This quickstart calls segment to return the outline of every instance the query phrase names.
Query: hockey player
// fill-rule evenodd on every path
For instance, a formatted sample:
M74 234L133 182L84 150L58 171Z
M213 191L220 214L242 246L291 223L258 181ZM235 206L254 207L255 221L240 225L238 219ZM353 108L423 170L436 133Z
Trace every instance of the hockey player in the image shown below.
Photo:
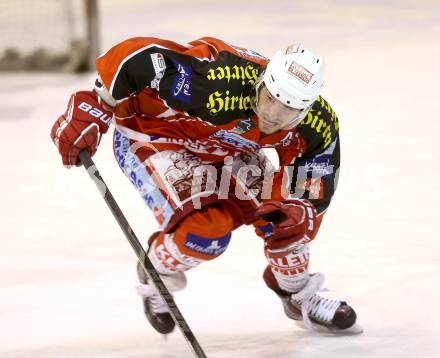
M331 107L320 95L324 79L324 60L299 44L292 45L274 55L270 61L256 52L234 46L215 38L205 37L183 45L157 38L133 38L116 45L96 61L98 76L93 90L76 92L71 96L67 110L53 125L51 136L66 166L79 166L78 153L85 148L93 155L96 151L102 135L108 131L111 122L115 123L114 152L120 167L138 190L160 224L160 230L150 237L148 255L170 291L174 292L184 288L186 283L184 272L219 256L226 250L233 231L244 224L252 224L264 242L264 251L268 264L263 276L265 282L280 298L287 316L312 328L345 332L355 326L356 313L345 301L327 299L318 293L323 283L323 274L309 274L309 243L314 239L335 190L339 159L338 119ZM139 292L143 296L144 310L149 321L159 333L170 333L174 328L174 323L165 304L154 287L150 285L143 269L138 264ZM276 148L280 161L280 170L276 173L262 152L261 148Z

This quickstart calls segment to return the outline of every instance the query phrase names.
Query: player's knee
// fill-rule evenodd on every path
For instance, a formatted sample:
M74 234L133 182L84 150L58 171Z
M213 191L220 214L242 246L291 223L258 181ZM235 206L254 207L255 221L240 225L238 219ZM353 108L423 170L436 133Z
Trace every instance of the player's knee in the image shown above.
M174 241L182 254L202 260L211 260L217 257L225 251L229 243L233 226L233 219L231 214L227 210L222 210L216 206L210 206L192 214L184 219L177 228L175 232Z
M226 249L229 243L233 226L233 219L230 213L215 206L211 206L197 211L183 219L174 232L166 235L163 233L156 237L151 246L149 256L158 271L164 274L169 274L178 271L185 271L193 267L197 266L202 262L211 260L222 254Z

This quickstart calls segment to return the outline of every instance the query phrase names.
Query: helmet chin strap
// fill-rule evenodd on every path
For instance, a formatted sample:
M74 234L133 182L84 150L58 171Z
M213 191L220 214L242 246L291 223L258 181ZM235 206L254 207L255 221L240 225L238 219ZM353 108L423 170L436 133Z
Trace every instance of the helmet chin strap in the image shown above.
M301 111L292 121L282 128L284 130L289 130L294 128L298 125L299 125L301 121L305 118L307 114L310 110L312 106L311 104L310 106L302 110Z

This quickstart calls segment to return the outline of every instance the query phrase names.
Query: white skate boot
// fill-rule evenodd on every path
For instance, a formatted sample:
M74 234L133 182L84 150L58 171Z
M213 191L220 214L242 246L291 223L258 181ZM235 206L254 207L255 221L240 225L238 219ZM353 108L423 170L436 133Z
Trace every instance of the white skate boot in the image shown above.
M283 304L284 310L288 317L295 320L301 325L301 323L308 329L324 333L347 334L357 334L362 333L362 328L356 324L357 317L353 308L343 301L328 299L317 294L316 292L322 290L322 286L324 281L324 275L320 273L316 273L311 275L305 287L300 291L294 294L280 295L279 296Z

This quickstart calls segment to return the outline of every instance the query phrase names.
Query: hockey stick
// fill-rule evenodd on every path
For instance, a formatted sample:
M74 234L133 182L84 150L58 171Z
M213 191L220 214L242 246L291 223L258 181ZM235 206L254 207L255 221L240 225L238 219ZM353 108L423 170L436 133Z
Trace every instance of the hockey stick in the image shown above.
M147 255L118 205L101 176L87 150L84 150L79 153L79 157L92 180L94 181L102 195L106 203L125 235L131 245L148 276L169 308L171 316L180 329L196 357L206 358L205 354L193 333L180 312L173 298L164 284Z

